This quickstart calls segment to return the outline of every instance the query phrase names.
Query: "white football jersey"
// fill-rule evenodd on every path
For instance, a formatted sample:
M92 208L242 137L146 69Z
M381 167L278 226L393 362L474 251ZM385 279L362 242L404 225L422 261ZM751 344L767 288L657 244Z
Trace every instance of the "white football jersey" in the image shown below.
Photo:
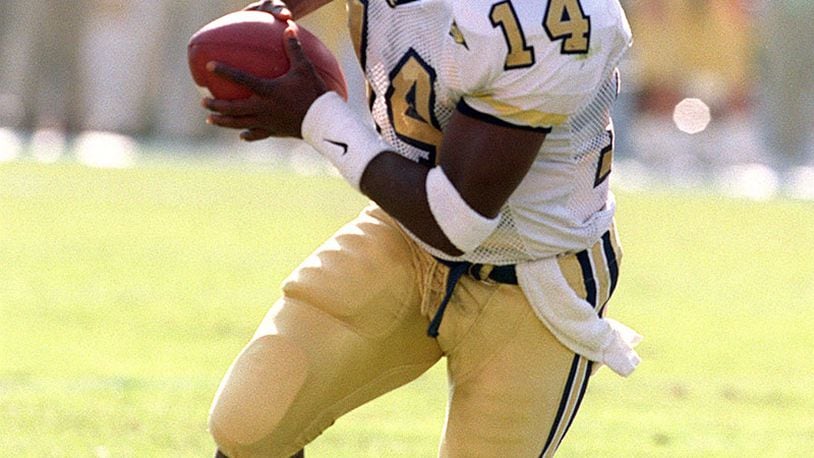
M371 111L380 133L402 156L427 164L435 164L444 128L456 108L486 121L548 132L531 170L501 209L499 227L475 250L458 259L477 263L510 264L586 249L611 227L615 206L608 178L611 169L613 138L609 109L618 91L616 64L631 43L630 28L617 0L348 0L351 35L369 83ZM423 247L438 257L451 258L419 241Z

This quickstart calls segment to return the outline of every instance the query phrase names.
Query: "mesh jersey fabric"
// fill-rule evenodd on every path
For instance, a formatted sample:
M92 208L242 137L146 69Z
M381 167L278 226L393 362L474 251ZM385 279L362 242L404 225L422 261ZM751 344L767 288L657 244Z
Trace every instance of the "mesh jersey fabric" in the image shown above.
M400 154L415 161L435 164L443 129L461 101L474 110L522 128L543 129L549 133L527 175L502 208L499 227L476 249L455 259L413 237L425 249L439 258L497 265L513 264L581 250L592 245L610 226L616 208L605 172L610 170L613 136L609 111L618 89L617 63L632 42L628 23L617 0L581 0L582 13L590 19L590 48L586 54L562 54L560 40L550 38L542 22L549 2L512 0L513 13L535 62L523 68L506 69L507 44L503 24L494 21L492 0L349 0L351 30L368 80L371 111L381 136Z

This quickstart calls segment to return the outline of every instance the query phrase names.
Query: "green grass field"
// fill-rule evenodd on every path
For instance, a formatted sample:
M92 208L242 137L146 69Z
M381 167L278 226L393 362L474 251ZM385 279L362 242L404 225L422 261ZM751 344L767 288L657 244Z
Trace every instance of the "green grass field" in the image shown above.
M21 161L0 164L0 452L23 457L211 457L213 446L205 428L208 407L221 376L278 294L278 285L297 263L340 225L353 217L366 202L339 179L299 176L245 165L217 166L201 162L173 163L153 162L128 170L96 170L70 164L43 165ZM561 456L733 456L811 456L814 445L814 228L814 202L771 201L761 203L724 199L706 193L619 193L619 223L625 250L621 282L610 313L646 336L639 350L645 362L628 380L603 369L593 380L583 407L561 449ZM309 457L434 457L443 420L446 392L444 368L440 364L422 378L344 417L307 449Z

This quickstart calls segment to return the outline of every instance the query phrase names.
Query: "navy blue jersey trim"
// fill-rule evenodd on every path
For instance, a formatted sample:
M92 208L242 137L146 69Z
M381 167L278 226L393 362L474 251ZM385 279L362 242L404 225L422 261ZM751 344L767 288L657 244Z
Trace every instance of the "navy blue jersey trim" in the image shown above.
M364 9L362 21L362 25L360 45L360 63L363 74L367 72L367 54L368 38L369 6L367 0L362 0L362 4L364 5ZM372 107L372 101L371 104Z
M548 134L553 130L549 127L536 127L513 124L491 115L478 111L467 104L464 99L460 99L456 107L458 111L465 115L485 122L503 127L514 128Z

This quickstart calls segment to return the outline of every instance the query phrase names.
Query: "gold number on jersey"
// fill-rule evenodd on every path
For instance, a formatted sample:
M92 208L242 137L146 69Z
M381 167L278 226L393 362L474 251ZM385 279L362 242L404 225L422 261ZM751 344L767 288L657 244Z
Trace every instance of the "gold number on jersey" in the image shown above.
M525 36L521 27L516 13L510 0L505 0L492 6L490 13L490 19L493 27L500 27L502 31L508 47L508 52L504 66L505 70L529 67L535 63L534 51L532 47L527 44Z
M613 130L609 129L607 132L609 136L609 144L601 150L600 153L595 177L594 188L598 187L600 185L610 176L613 159Z
M358 59L364 70L365 62L364 58L367 22L367 0L347 0L348 24L352 43Z
M589 49L591 26L590 17L585 14L579 0L549 0L543 23L543 27L551 40L562 40L561 54L586 54Z
M411 48L398 63L390 74L390 86L386 94L389 119L398 137L407 143L430 153L429 162L434 162L435 154L441 143L442 135L440 125L434 113L435 97L435 90L434 85L436 78L435 70L426 63L415 50Z

